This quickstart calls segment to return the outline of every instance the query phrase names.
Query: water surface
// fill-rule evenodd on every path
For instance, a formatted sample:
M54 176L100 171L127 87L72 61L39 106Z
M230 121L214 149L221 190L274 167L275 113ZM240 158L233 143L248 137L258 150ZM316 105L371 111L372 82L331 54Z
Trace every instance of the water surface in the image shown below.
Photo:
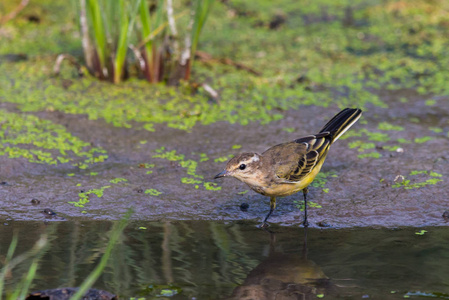
M197 222L146 222L133 223L126 229L121 244L117 246L104 273L94 286L117 294L123 299L134 297L153 299L313 299L321 298L330 299L397 299L421 297L425 296L449 299L449 230L445 228L431 227L422 235L418 234L423 228L383 229L308 229L306 244L304 228L271 226L270 232L259 229L254 223L222 223L201 221ZM0 227L0 258L5 255L14 230L19 233L19 243L16 254L28 251L43 232L53 231L51 246L43 258L37 277L33 283L32 290L78 286L98 262L105 247L112 223L105 221L89 221L85 222L14 222ZM17 268L9 278L9 285L20 280L21 276L27 269L26 264Z

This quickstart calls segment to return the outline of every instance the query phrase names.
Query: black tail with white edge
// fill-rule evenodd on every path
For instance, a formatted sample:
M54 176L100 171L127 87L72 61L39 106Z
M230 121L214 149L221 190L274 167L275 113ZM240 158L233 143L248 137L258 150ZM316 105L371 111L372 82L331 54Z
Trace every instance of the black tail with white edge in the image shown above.
M345 108L332 118L320 131L320 133L326 132L330 132L332 138L332 142L334 142L343 134L359 119L362 114L362 109Z

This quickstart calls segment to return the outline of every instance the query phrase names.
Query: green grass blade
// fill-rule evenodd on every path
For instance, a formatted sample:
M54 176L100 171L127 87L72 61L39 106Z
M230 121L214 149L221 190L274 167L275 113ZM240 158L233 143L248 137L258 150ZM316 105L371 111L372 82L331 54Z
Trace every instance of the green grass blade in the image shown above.
M137 47L138 48L140 48L144 46L148 41L153 40L160 34L162 34L164 30L165 29L169 26L168 21L164 21L166 22L162 22L157 26L155 28L152 32L141 41ZM188 12L187 10L176 15L175 16L174 18L175 20L187 14ZM153 44L153 50L155 46Z
M31 284L36 275L36 272L38 268L41 257L40 255L39 257L34 259L32 265L31 265L25 278L24 279L24 284L21 292L19 296L19 299L25 299L29 290Z
M12 240L8 249L7 256L6 255L6 260L5 264L9 263L9 261L11 261L13 255L18 242L18 238L16 232L13 236Z
M101 258L100 262L84 281L75 294L71 298L71 300L76 300L81 299L84 295L93 285L102 273L106 266L113 249L115 245L118 241L124 229L127 225L130 217L132 213L131 209L121 221L115 224L111 231L109 242L103 255Z
M10 295L8 297L9 299L14 300L19 299L21 300L26 298L29 288L32 282L35 277L37 269L38 268L41 257L39 256L34 259L31 265L28 270L27 274L22 279L18 286L14 289L14 292Z
M109 50L112 45L117 45L118 41L119 33L119 26L118 26L120 19L120 1L101 0L101 4L102 10L101 9L102 15L101 13L103 19L106 38L107 47Z
M163 11L164 11L164 0L159 0L157 4L157 9L155 14L154 23L152 27L155 28L159 27L164 21L164 18L163 18L165 15Z
M199 37L201 33L201 31L206 21L210 11L212 5L214 1L215 0L196 0L196 4L193 28L192 29L192 43L191 54L192 58L194 57L197 46L199 41Z
M15 300L19 298L21 294L25 295L21 298L24 299L30 285L35 276L39 261L46 251L48 240L47 235L42 235L39 239L34 245L32 249L14 258L11 258L17 243L17 236L13 238L8 251L7 258L7 262L5 265L0 278L0 282L3 286L4 282L4 278L7 271L12 269L16 266L33 257L34 257L33 261L29 270L27 274L21 281L17 287L15 287L13 293L6 298ZM0 297L2 294L0 292Z
M34 259L32 265L31 265L25 278L24 279L24 284L22 288L21 292L18 298L21 299L25 299L29 290L31 284L36 275L36 274L39 264L41 257L39 257Z
M148 6L147 1L141 1L139 9L140 19L142 26L142 40L151 34L151 20ZM154 77L152 67L153 63L152 58L152 54L153 40L151 39L145 43L145 48L144 52L145 54L146 72L147 80L152 81Z
M119 12L120 14L120 31L119 38L117 46L117 50L114 65L114 83L119 83L121 80L123 69L125 59L127 50L128 29L129 23L129 19L125 9L125 4L124 0L119 0L120 6Z
M91 65L95 68L94 73L101 78L109 78L115 83L122 81L127 59L128 48L132 48L138 58L146 77L148 81L155 83L162 78L171 78L170 74L164 74L174 70L173 64L180 59L178 53L176 45L176 38L171 40L165 39L164 41L169 43L175 54L169 58L172 62L166 61L161 65L162 57L157 46L158 42L155 38L162 36L167 38L168 17L165 10L164 0L157 0L156 10L152 16L149 10L148 0L80 0L78 1L86 1L86 8L89 27L89 33L82 36L89 36L95 48L90 51ZM186 36L186 59L182 60L188 62L185 78L188 79L201 32L207 19L214 0L193 0L191 11L195 14L189 25L189 32ZM137 48L129 44L134 37L136 19L140 21L141 31ZM175 20L185 14L187 11L175 16L170 12L170 19L172 27ZM90 61L86 54L86 62Z
M206 21L210 11L212 5L215 0L196 0L195 5L194 23L192 28L191 37L191 45L190 58L188 62L188 65L185 77L188 81L190 74L192 68L195 55L198 44L201 31Z
M125 61L128 48L128 41L131 35L134 24L136 18L137 10L140 5L141 0L133 1L134 3L128 3L128 5L133 6L129 9L125 6L126 4L124 0L120 0L120 15L121 13L120 22L120 30L119 41L117 46L117 50L114 65L114 83L119 83L122 77L124 66Z
M151 19L148 6L147 1L142 1L141 0L139 9L140 19L142 26L142 39L150 35L151 31ZM151 49L153 41L149 40L145 45L146 49L151 53Z
M1 270L0 277L0 300L2 299L4 285L6 273L8 272L9 268L9 264L15 251L17 245L18 239L17 234L15 233L9 246L4 265L3 269Z
M90 12L89 16L93 27L96 48L100 62L101 72L103 76L107 77L107 74L104 74L107 69L106 62L107 53L106 46L107 48L106 39L106 35L102 18L100 6L97 0L87 0L88 11Z

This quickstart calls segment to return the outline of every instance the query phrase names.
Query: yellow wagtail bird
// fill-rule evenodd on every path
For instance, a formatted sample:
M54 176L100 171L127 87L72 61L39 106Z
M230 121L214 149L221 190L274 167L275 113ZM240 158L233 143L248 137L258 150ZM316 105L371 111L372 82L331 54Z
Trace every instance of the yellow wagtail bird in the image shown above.
M288 196L302 190L304 198L305 208L304 226L308 228L307 213L307 200L308 186L314 179L319 172L324 162L329 150L330 146L359 119L362 113L361 109L356 109L346 108L333 117L321 130L318 134L306 136L293 141L277 145L270 148L261 154L255 153L243 153L231 159L227 164L225 170L215 176L215 179L226 176L236 178L245 183L252 189L258 193L270 197L270 210L264 220L262 227L268 226L267 220L275 209L276 205L276 197Z

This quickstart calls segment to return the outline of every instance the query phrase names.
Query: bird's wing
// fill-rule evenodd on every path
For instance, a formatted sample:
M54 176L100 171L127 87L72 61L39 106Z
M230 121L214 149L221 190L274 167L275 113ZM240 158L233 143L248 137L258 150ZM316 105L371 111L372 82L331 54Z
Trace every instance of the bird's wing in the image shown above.
M288 183L294 183L300 181L311 172L321 159L325 158L328 149L331 143L331 140L329 132L324 132L319 134L307 136L296 140L292 142L275 146L267 150L262 156L266 155L271 158L272 163L274 167L274 172L281 182Z

